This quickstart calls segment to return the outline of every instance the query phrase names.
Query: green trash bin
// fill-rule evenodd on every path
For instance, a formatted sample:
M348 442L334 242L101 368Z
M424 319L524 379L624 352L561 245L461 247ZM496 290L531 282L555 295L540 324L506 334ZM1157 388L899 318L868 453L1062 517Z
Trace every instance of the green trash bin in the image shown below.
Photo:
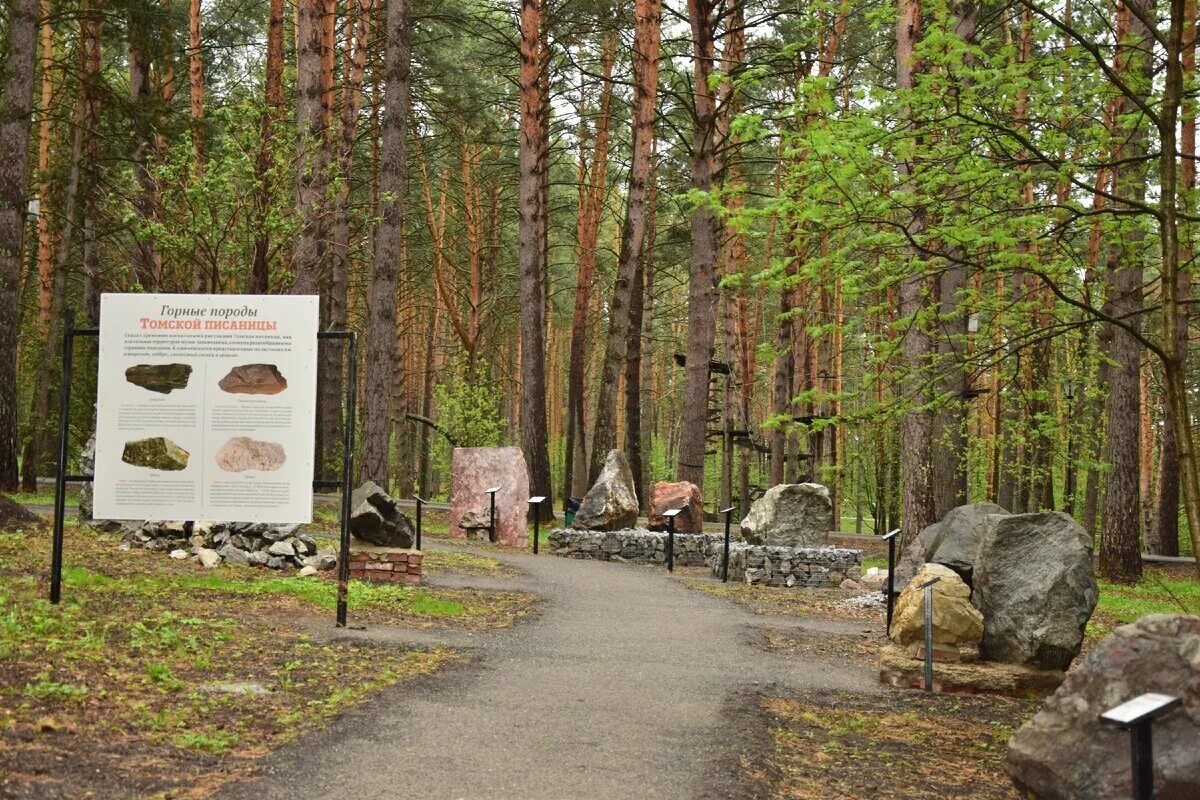
M578 498L569 498L565 504L564 515L564 525L568 527L572 525L573 520L581 505L582 499Z

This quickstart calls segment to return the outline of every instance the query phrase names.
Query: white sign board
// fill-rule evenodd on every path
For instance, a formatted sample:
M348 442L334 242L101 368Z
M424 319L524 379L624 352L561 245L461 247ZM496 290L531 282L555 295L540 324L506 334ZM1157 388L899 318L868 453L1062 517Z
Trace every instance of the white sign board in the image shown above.
M143 519L297 523L311 521L316 389L318 298L311 296L104 294L101 299L97 417L93 515L99 519Z

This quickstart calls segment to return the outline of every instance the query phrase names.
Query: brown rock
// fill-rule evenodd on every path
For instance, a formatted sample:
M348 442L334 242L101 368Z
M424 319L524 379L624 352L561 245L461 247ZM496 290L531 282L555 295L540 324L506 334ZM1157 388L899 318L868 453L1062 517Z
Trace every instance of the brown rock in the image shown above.
M285 463L286 455L283 447L279 443L256 440L249 437L239 436L230 439L219 449L215 457L218 465L222 470L229 472L240 472L248 470L274 471Z
M935 658L933 687L935 692L970 694L986 693L1022 697L1042 697L1054 691L1062 681L1063 673L1056 670L1044 670L1028 666L979 661L966 663L941 661ZM890 645L881 649L878 664L880 681L896 688L924 688L924 663L899 646Z
M678 508L684 509L675 517L675 531L683 533L703 533L703 505L700 488L690 482L664 482L656 482L652 487L648 513L649 530L664 531L668 529L667 519L661 515L665 511Z
M219 383L219 388L228 393L273 395L285 390L288 384L275 365L258 363L235 366Z
M932 636L934 644L950 649L965 645L978 646L984 631L983 615L970 603L970 590L957 573L945 566L930 563L922 566L896 602L890 637L897 645L908 646L924 644L924 590L917 588L935 577L942 579L933 586L933 627Z
M501 487L496 496L496 531L498 543L523 548L528 546L528 509L529 489L526 463L521 449L516 447L481 447L477 448L454 448L452 455L451 511L449 518L449 536L465 540L469 534L460 524L463 514L488 508L489 499L485 490L497 486Z

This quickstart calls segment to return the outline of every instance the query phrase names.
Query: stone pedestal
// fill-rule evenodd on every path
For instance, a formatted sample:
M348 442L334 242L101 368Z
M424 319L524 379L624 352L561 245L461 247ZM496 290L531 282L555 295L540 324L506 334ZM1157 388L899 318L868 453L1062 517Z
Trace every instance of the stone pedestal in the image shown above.
M489 496L485 490L497 486L501 487L496 494L496 542L513 547L524 548L528 546L528 507L529 491L527 467L521 449L516 447L497 448L454 448L452 456L451 509L449 519L449 535L454 538L466 539L469 532L460 526L463 516L473 512L488 520L489 513Z
M351 550L349 561L349 578L354 579L362 579L383 582L400 582L414 584L421 582L422 556L420 551L413 549L392 549L377 547L360 547Z

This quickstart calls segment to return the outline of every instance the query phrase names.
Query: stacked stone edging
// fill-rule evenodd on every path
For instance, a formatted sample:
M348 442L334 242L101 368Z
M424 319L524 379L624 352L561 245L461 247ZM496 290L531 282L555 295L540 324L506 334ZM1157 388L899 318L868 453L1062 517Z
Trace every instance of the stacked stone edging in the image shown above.
M844 580L858 580L862 573L862 551L842 548L815 548L738 544L731 545L729 561L730 577L752 585L757 584L780 587L821 588L838 588ZM709 563L715 576L721 576L723 567L720 547Z
M769 586L836 588L846 579L858 580L862 573L862 551L839 548L796 548L781 546L763 546L733 543L730 549L730 576L736 580ZM548 539L555 555L572 558L647 564L665 564L668 534L640 529L601 531L557 529L549 532ZM687 567L710 567L715 575L721 576L724 534L676 534L675 538L675 565Z
M650 531L643 529L627 529L612 531L578 530L569 528L552 530L547 537L556 555L574 558L647 564L665 564L668 533ZM704 567L713 553L720 553L723 547L723 535L711 534L675 534L675 565Z

